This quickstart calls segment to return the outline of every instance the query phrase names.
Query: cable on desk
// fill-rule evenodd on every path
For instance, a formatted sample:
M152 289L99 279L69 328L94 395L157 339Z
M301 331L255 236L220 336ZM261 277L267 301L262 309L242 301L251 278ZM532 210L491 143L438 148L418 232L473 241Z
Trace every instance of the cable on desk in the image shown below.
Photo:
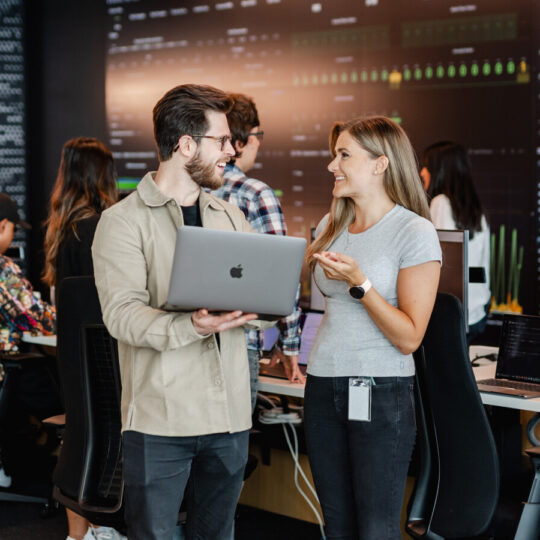
M299 472L317 502L319 502L316 492L314 488L309 481L299 462L298 436L296 432L295 425L303 422L300 416L297 412L284 413L281 407L276 406L275 402L259 393L258 396L271 405L271 409L264 409L259 412L259 421L263 424L281 424L285 438L295 466L294 473L294 482L298 491L308 504L317 519L322 536L322 540L326 540L324 529L323 521L317 509L299 484L298 477ZM292 444L289 434L287 430L287 426L290 428L294 444Z

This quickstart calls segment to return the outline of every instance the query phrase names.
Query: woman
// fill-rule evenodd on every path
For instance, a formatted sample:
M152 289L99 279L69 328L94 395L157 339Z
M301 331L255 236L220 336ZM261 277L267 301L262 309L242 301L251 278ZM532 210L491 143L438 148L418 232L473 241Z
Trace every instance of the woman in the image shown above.
M48 285L58 287L64 277L93 274L91 247L95 231L101 212L117 201L116 174L112 153L100 141L94 138L79 137L68 141L64 144L58 175L52 192L45 241L46 262L43 278ZM113 529L106 527L91 527L87 520L66 508L68 520L69 534L67 540L89 540L95 538L116 540L124 537ZM78 389L64 389L64 392L74 390Z
M434 304L440 271L441 252L435 228L430 222L425 194L419 181L414 153L406 134L397 124L385 117L372 117L334 125L329 139L333 159L328 168L335 178L331 211L319 224L316 238L306 253L317 284L325 297L325 313L309 358L305 398L305 429L308 454L327 529L327 538L354 539L360 538L401 539L399 524L407 470L415 437L413 393L414 362L411 354L421 343Z
M491 295L489 286L490 248L490 231L477 193L473 183L469 158L464 148L457 143L446 141L433 144L424 151L424 166L420 173L424 181L428 186L428 194L431 198L430 210L433 223L437 229L469 229L468 260L469 267L480 267L484 269L485 283L469 283L468 292L468 339L469 343L485 329L487 318L487 310Z

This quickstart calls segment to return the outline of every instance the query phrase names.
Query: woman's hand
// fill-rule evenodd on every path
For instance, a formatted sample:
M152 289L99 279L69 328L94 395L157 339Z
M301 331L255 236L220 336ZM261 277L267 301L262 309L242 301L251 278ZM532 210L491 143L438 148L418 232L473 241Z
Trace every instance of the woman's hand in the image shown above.
M349 287L362 284L367 278L360 269L356 260L352 257L341 253L325 251L314 255L325 274L328 279L343 281L347 283Z

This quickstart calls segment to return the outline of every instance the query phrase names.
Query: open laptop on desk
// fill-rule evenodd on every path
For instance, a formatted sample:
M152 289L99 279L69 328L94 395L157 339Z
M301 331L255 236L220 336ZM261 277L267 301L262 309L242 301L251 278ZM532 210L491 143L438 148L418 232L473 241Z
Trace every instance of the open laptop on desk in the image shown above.
M301 345L299 355L299 369L305 375L307 367L308 357L316 336L317 330L322 319L323 313L319 311L305 311L303 314L304 319L302 324ZM271 351L278 337L278 332L275 327L265 331L264 344L264 348L265 352L261 361L259 371L260 375L287 379L282 363L270 368L267 364L271 355Z
M504 314L495 379L478 380L478 389L482 392L487 392L517 396L525 398L533 398L540 397L540 317L514 314Z

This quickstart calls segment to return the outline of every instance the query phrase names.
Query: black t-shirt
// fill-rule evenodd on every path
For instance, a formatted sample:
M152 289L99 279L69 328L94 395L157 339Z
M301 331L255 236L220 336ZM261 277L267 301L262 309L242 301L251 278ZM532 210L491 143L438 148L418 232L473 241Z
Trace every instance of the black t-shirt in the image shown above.
M202 227L202 222L200 212L199 200L197 200L194 205L190 206L181 206L184 222L185 225L192 226Z

